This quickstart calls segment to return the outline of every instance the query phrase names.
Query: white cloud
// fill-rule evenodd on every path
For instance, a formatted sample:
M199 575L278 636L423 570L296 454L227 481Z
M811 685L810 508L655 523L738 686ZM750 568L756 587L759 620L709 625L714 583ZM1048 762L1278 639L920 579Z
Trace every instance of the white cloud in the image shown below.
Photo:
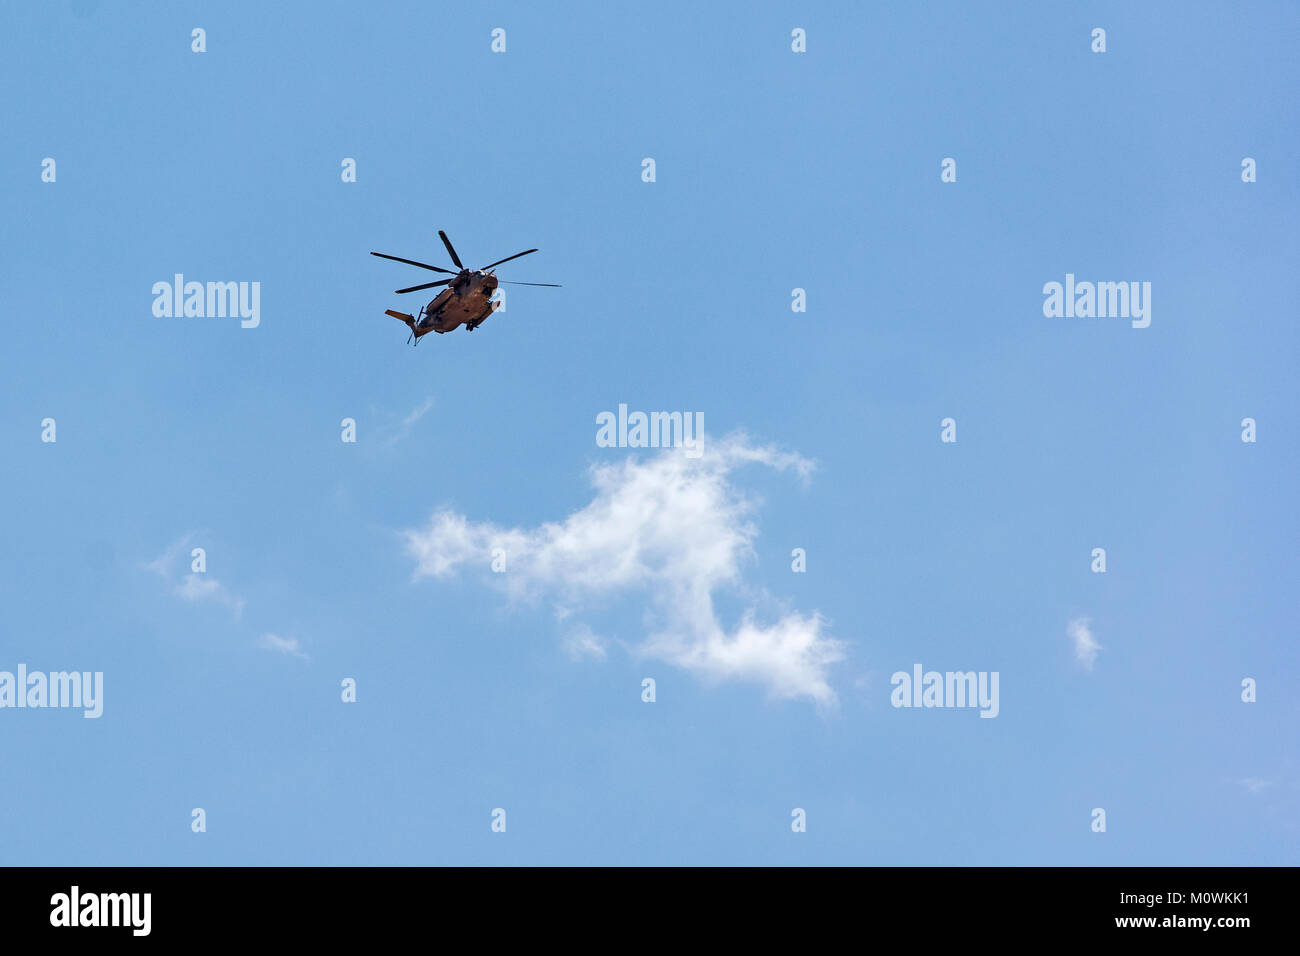
M223 604L232 608L237 618L241 616L244 605L243 599L233 594L216 579L205 573L191 573L186 575L174 590L177 595L188 602L195 603L207 601Z
M260 641L260 646L265 649L299 657L305 660L310 660L309 656L301 649L299 640L295 638L283 638L272 633L268 633L263 635Z
M434 400L431 396L425 398L425 400L408 414L402 423L402 428L407 429L420 420L433 406Z
M1092 635L1090 627L1091 621L1086 618L1077 618L1070 621L1067 626L1067 633L1073 643L1073 648L1076 659L1088 671L1092 670L1101 647Z
M166 582L176 582L172 588L173 594L190 603L210 602L222 604L232 609L236 618L241 617L245 602L208 573L189 571L191 554L188 547L195 535L191 532L170 544L162 555L152 561L144 563L142 567L157 574Z
M435 400L431 396L425 398L420 404L410 411L400 423L387 429L384 440L387 445L395 445L408 437L413 426L421 420L432 408Z
M159 557L142 565L146 569L151 571L166 579L172 577L178 563L194 534L188 534L170 544Z
M1247 790L1250 794L1256 794L1261 792L1266 788L1271 785L1272 781L1251 777L1253 778L1243 778L1237 781L1238 784Z
M548 598L571 610L632 595L647 595L651 631L639 651L686 669L707 680L746 680L766 686L773 695L784 698L810 697L820 705L833 705L837 697L828 682L829 666L843 658L842 643L829 637L821 614L786 613L773 624L760 624L752 607L730 633L718 619L712 602L718 589L743 590L742 567L751 558L757 530L751 519L756 506L731 485L732 473L746 464L760 464L808 479L813 464L798 455L750 444L743 434L703 444L703 455L692 460L679 449L666 449L642 461L634 457L590 470L595 499L565 519L530 529L505 529L446 510L436 512L425 527L404 532L407 551L416 561L416 577L444 578L467 566L486 573L494 547L507 550L508 572L488 576L518 599Z
M564 642L564 647L567 653L575 660L589 659L602 660L607 656L606 642L584 624L580 624L569 633Z

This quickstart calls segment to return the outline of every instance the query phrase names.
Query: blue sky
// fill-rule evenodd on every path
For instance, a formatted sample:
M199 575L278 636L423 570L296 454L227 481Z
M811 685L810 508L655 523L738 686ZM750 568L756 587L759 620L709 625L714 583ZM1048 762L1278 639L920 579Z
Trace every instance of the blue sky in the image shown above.
M170 4L164 12L85 1L4 10L4 358L0 390L6 508L0 669L103 671L105 712L0 709L0 861L21 864L1286 864L1298 861L1296 391L1297 9L1291 4L888 5L535 5ZM384 309L421 304L391 291L427 274L366 255L371 249L445 265L441 227L470 266L539 246L500 275L564 288L511 288L507 308L474 333L427 337L416 350ZM674 452L597 447L595 416L618 407L702 412L709 452L696 467ZM261 283L261 322L153 316L151 286L173 277ZM923 668L1000 673L1000 711L892 708L890 675ZM1045 318L1042 289L1065 278L1152 283L1152 320ZM493 575L483 548L513 529L519 560ZM1102 649L1088 667L1066 630L1081 619ZM208 556L203 582L185 582L194 546ZM635 545L649 563L619 576L618 557ZM783 620L801 651L771 643ZM423 574L418 547L450 563ZM1107 549L1107 573L1089 571L1092 548ZM1107 30L1107 53L1090 52L1092 28ZM957 160L957 183L939 182L944 157ZM1257 160L1258 182L1241 182L1242 157ZM715 530L734 546L703 559ZM807 573L791 572L791 549L806 549ZM807 53L790 51L793 28L807 30ZM791 312L791 289L806 289L807 312ZM735 644L750 613L753 643Z

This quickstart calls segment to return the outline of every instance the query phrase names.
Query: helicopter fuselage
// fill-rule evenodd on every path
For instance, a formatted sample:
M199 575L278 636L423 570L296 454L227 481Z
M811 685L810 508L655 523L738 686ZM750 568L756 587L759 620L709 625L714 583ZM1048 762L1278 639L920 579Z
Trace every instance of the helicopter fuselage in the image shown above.
M495 306L491 299L498 285L498 278L490 272L463 270L425 306L413 329L417 337L432 331L440 334L452 331L464 324L471 330L484 322L494 312Z

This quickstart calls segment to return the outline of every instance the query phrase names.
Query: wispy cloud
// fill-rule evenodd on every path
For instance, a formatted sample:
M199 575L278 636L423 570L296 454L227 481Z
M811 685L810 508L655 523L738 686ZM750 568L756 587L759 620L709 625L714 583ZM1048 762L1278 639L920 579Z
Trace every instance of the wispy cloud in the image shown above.
M177 574L183 561L183 557L188 558L187 548L194 535L188 534L171 543L157 559L141 564L144 569L151 571L165 579L171 579Z
M423 402L408 414L401 424L402 429L408 429L422 418L432 407L434 403L434 399L430 396L425 398Z
M575 660L591 659L602 660L607 656L606 642L592 631L586 624L579 624L566 637L564 643L564 650Z
M176 540L156 559L143 563L142 567L159 575L167 585L172 594L191 604L212 603L226 606L232 610L236 619L241 619L245 604L244 599L233 592L207 571L193 571L194 564L189 546L197 534L191 533ZM258 639L258 647L305 660L310 659L297 638L285 638L273 633L265 633Z
M777 698L809 697L820 705L834 705L837 698L828 681L830 666L843 658L843 643L830 637L821 614L786 613L773 623L759 622L756 608L750 606L730 630L719 620L714 605L714 594L723 588L744 592L742 568L753 556L755 504L732 485L733 474L744 465L756 464L809 477L813 464L799 455L751 444L743 434L703 443L704 454L690 459L679 449L666 449L644 460L636 457L591 469L594 500L563 520L528 529L505 529L446 510L437 511L424 527L404 532L407 551L416 561L416 577L444 578L467 566L486 573L494 547L506 549L509 571L487 576L517 599L546 597L573 609L643 594L649 605L648 633L638 651L669 662L710 681L739 680L762 684Z
M196 535L190 532L168 546L159 557L142 565L145 569L153 572L170 584L172 593L188 603L216 603L229 607L237 618L241 617L245 602L207 572L195 572L191 570L191 554L189 545Z
M284 638L272 633L267 633L261 637L259 645L264 649L298 657L304 660L310 660L309 656L303 651L297 638Z
M432 408L435 400L431 396L426 398L414 408L395 426L391 426L384 432L383 441L388 445L394 445L407 438L413 428Z
M1077 618L1070 621L1067 626L1067 633L1073 644L1073 649L1076 660L1088 671L1092 670L1101 647L1092 635L1090 619L1085 618Z
M174 592L184 600L192 603L209 602L222 604L231 608L237 618L242 616L245 600L233 594L219 581L206 573L191 573L184 576L180 584L174 588Z
M1249 777L1238 779L1236 782L1251 794L1258 794L1271 785L1273 781L1257 778Z

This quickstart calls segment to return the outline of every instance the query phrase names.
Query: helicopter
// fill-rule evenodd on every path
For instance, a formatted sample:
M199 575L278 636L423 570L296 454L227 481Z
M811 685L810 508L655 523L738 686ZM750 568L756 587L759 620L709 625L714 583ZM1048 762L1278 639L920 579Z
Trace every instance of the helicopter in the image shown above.
M510 282L498 279L493 272L494 267L539 250L530 249L502 259L476 270L470 270L463 265L445 231L439 230L438 234L459 272L408 259L371 251L371 255L450 275L452 278L395 290L396 294L410 293L441 286L446 287L415 316L388 309L385 313L404 322L412 332L407 341L418 345L419 338L431 332L443 334L454 330L463 324L471 332L484 322L497 309L492 297L499 283L548 287L561 287L550 283Z

